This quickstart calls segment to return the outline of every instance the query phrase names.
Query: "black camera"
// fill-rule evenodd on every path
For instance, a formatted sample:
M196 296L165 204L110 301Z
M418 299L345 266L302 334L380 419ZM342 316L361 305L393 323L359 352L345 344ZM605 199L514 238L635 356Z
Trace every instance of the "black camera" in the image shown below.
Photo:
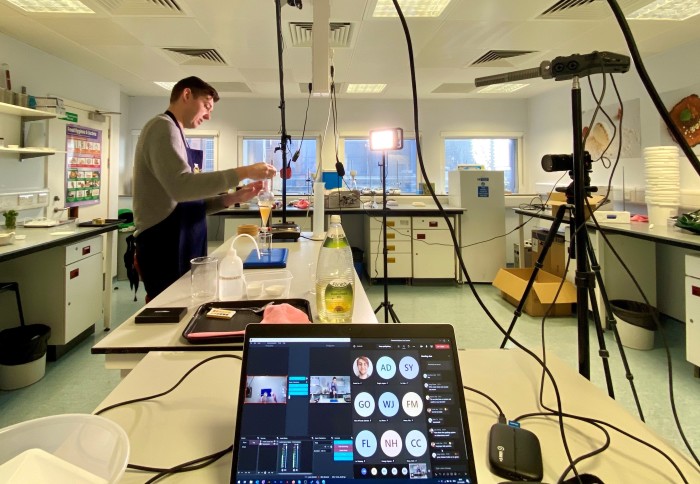
M544 155L541 161L541 165L544 171L549 172L569 171L573 170L573 155L569 154L550 154ZM590 171L592 161L589 151L584 151L584 166L586 171Z

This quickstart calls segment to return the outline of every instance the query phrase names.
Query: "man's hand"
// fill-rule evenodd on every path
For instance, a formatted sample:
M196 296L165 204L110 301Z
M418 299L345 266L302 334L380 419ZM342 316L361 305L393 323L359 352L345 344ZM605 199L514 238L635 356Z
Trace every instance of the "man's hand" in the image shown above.
M246 202L256 196L262 190L263 182L261 181L256 181L242 187L233 193L229 193L223 196L223 202L228 207L236 203Z
M255 180L259 180L271 178L276 175L276 170L274 166L262 162L249 165L238 168L242 173L239 179L244 179L246 178Z

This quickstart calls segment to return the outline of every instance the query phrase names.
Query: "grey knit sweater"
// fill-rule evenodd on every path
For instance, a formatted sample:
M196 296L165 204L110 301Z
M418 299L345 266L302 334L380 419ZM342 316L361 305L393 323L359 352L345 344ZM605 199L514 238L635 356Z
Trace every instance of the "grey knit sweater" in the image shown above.
M226 207L218 195L238 185L239 179L235 169L230 169L207 173L193 173L187 162L186 148L177 125L164 113L149 120L142 130L136 147L133 168L133 202L134 218L137 234L157 224L169 216L179 202L205 199L208 214Z

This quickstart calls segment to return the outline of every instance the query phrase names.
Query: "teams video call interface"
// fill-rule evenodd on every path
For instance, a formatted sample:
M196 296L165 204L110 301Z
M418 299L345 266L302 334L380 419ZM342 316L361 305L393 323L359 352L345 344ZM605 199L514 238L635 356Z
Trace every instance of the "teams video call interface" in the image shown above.
M240 430L237 471L232 481L239 483L290 484L328 484L350 480L414 480L447 484L470 483L459 399L452 348L447 340L431 339L387 340L351 339L347 338L273 341L260 338L251 340L247 357L245 393L239 422Z

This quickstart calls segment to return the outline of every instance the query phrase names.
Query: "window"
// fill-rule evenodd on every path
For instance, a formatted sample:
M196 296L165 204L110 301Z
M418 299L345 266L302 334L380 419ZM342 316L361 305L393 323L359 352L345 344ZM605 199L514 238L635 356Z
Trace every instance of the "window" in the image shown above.
M317 140L313 138L305 138L302 144L300 139L293 140L288 146L287 158L291 165L292 175L287 181L287 194L310 194L313 181L313 175L316 171L317 161ZM272 164L279 170L282 166L282 154L281 150L274 151L280 146L280 138L269 136L243 136L240 147L242 164L247 165L264 161ZM280 194L282 190L282 181L280 177L275 177L273 181L273 191ZM300 155L296 162L291 162L291 158L301 145Z
M193 131L185 130L185 136L188 144L191 149L203 150L204 155L203 167L200 167L201 171L206 172L211 172L216 170L217 164L217 144L218 134L198 131Z
M383 153L369 150L369 140L367 136L363 138L347 138L343 139L344 151L344 157L346 161L346 179L352 170L356 172L356 182L359 189L381 189L382 183L380 165ZM399 188L402 194L414 194L418 192L417 175L417 156L415 139L404 139L404 146L402 150L392 151L387 151L387 178L386 183L387 189Z
M517 178L517 164L520 146L522 138L510 137L497 138L493 137L444 137L445 167L445 192L449 193L448 180L448 172L457 170L458 165L465 164L483 165L485 170L499 170L504 172L505 191L516 192L518 187Z

